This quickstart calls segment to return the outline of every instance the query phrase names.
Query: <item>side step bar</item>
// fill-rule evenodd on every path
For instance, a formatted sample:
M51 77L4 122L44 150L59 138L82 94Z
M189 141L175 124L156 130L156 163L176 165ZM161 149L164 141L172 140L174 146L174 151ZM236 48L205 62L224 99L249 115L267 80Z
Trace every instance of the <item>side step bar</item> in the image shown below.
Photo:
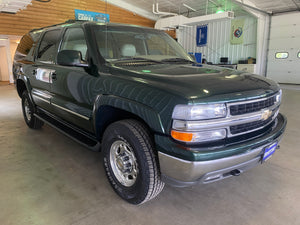
M34 113L34 116L56 129L65 135L71 138L82 145L93 151L100 151L100 143L96 138L96 137L70 124L43 110L39 108L38 109L38 113Z

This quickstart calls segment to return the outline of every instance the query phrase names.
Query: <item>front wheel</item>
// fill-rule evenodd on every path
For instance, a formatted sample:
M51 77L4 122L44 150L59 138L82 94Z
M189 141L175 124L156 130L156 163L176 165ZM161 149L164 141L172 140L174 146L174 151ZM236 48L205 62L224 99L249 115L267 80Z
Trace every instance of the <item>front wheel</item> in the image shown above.
M152 140L147 130L143 124L134 120L123 120L111 124L105 131L102 142L103 157L106 174L111 185L116 193L122 198L132 204L141 204L154 198L162 191L164 184L161 180L158 168L156 156L154 153Z

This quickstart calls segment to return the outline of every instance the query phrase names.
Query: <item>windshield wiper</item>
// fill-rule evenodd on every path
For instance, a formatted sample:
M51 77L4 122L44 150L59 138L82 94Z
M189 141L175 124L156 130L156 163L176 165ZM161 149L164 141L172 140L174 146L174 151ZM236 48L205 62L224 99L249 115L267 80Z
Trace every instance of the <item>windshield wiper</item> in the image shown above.
M173 63L171 62L178 63L194 63L196 62L187 59L181 58L167 58L169 59L164 59L160 61L163 62L168 62Z
M145 61L150 62L161 63L163 62L151 59L140 57L123 57L125 58L121 58L114 61L115 62L126 61L131 60L129 61L133 60L132 61L138 60L136 61Z

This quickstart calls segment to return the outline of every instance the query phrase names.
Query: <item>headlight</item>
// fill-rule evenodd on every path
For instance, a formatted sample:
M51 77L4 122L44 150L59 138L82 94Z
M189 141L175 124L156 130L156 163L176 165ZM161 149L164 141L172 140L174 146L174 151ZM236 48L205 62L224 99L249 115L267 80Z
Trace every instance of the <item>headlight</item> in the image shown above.
M173 119L182 120L201 120L219 118L225 117L227 112L225 104L204 104L202 105L179 105L175 106L172 116Z
M282 93L282 92L281 88L279 92L276 96L276 103L279 104L281 103Z
M220 140L226 138L227 133L225 128L220 129L204 130L198 127L197 128L197 123L192 123L195 121L211 119L222 118L226 117L227 113L226 106L225 104L204 104L200 105L179 105L175 106L172 116L173 120L171 135L175 140L187 143L199 143Z

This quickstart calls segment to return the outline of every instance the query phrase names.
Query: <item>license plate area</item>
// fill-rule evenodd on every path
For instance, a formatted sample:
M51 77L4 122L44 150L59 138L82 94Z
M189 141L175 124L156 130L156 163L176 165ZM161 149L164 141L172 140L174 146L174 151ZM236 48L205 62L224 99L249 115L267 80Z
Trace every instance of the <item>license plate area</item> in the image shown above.
M273 155L277 148L278 142L276 142L274 143L269 146L265 148L263 156L262 161L263 162L267 160Z

